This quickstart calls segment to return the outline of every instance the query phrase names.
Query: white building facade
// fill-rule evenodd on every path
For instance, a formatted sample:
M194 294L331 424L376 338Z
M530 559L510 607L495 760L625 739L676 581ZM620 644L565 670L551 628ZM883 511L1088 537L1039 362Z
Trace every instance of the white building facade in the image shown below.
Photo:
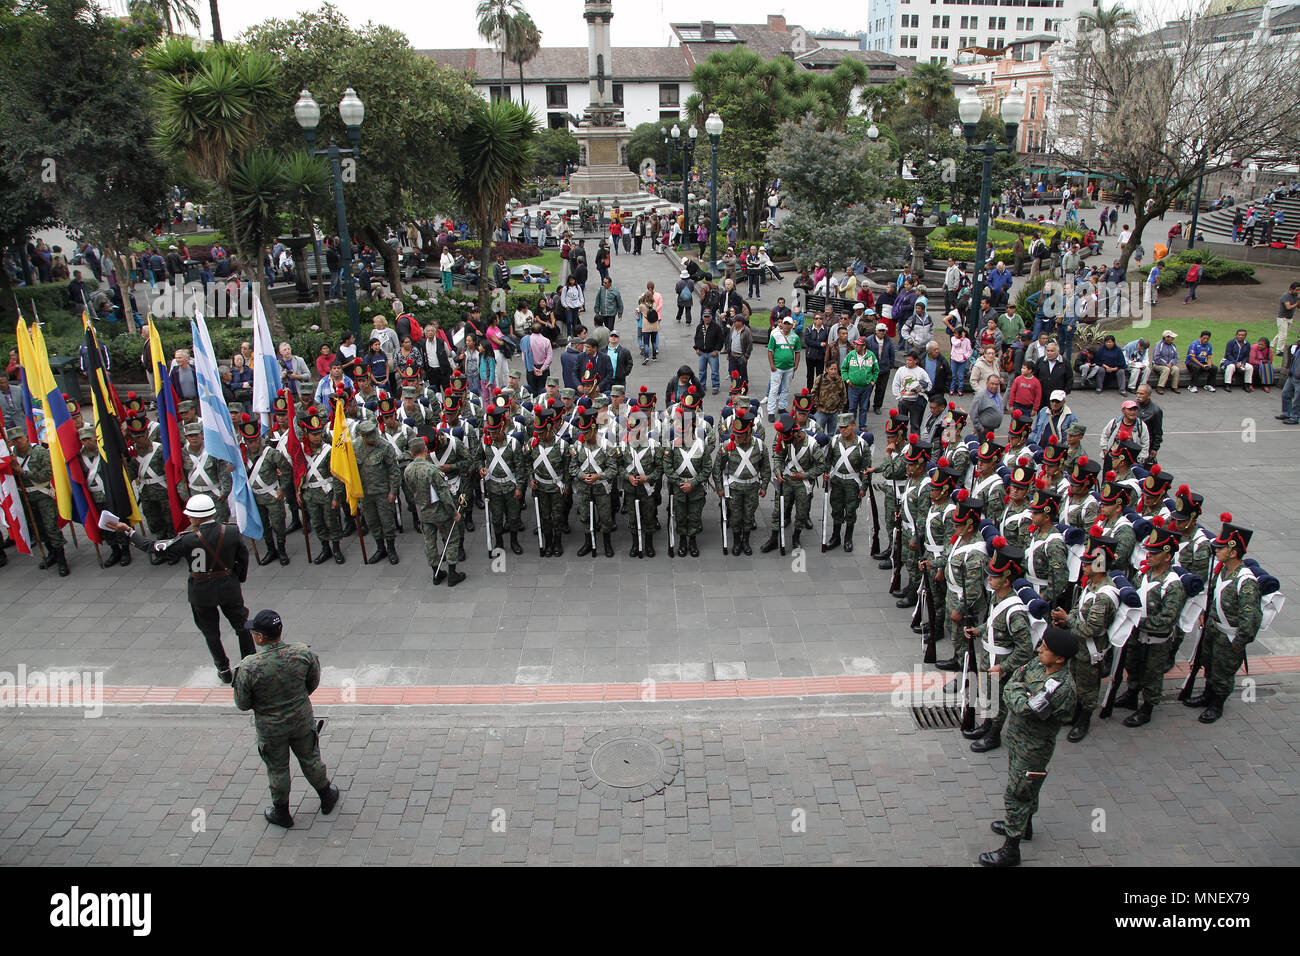
M915 58L918 63L955 63L959 49L975 47L999 50L1032 34L1063 33L1071 29L1080 14L1097 8L1097 0L869 0L867 48Z

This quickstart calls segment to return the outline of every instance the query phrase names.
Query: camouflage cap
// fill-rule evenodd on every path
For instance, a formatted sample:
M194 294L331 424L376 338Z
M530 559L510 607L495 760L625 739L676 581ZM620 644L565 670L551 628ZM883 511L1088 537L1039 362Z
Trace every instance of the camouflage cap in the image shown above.
M618 396L624 396L626 391L624 385L615 385L611 387L611 396L617 395Z
M6 440L13 441L26 437L27 433L25 427L19 426L14 426L6 429Z
M177 409L178 413L182 413L194 410L195 404L192 400L182 400L177 405Z
M548 387L553 386L558 387L561 383L559 379L555 376L551 376L546 379L546 384Z
M838 416L837 423L837 428L843 428L853 426L856 424L856 419L854 415L850 413L842 413Z
M565 387L560 390L561 398L573 399L576 395L576 392L573 388Z
M368 419L360 423L357 429L358 433L362 435L372 435L378 433L378 424L373 420Z
M84 440L88 438L92 439L96 437L95 429L91 426L83 426L77 433L79 438Z
M197 422L189 423L184 426L184 433L186 436L203 434L203 426Z
M412 386L403 386L401 392L401 397L404 399L415 399L419 397L419 389Z

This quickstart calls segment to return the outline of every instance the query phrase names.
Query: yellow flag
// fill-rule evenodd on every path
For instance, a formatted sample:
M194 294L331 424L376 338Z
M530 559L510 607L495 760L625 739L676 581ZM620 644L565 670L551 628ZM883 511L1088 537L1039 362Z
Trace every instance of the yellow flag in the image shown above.
M39 324L33 323L30 332L21 317L17 326L17 337L21 364L27 375L28 386L33 398L42 406L44 430L43 438L50 451L53 480L59 517L65 523L74 520L71 488L63 451L60 445L56 418L51 404L52 396L61 401L61 394L56 387ZM80 453L79 445L73 453Z
M349 427L344 413L343 402L338 402L335 406L335 411L332 427L333 432L330 459L330 466L332 474L341 480L345 487L349 511L356 515L359 502L363 496L362 486Z

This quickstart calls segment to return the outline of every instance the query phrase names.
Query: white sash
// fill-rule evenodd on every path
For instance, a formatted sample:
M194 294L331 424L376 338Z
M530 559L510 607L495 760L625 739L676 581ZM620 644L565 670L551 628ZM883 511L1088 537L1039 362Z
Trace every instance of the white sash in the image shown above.
M1165 588L1172 582L1177 582L1180 578L1170 569L1161 578L1150 578L1144 581L1137 589L1141 603L1141 618L1144 623L1148 615L1148 603L1151 592L1158 590L1162 598ZM1144 628L1139 628L1139 642L1145 644L1161 644L1167 642L1177 626L1177 622L1169 634L1162 637L1152 638Z
M86 483L92 494L97 493L101 495L105 494L104 482L99 473L103 461L102 456L96 456L93 461L86 470ZM85 455L81 457L86 461Z
M249 470L250 485L255 494L269 495L273 497L278 494L278 487L266 483L261 476L261 469L266 457L271 450L269 446L263 449L256 462Z
M1009 624L1009 616L1013 611L1015 606L1019 605L1023 613L1029 614L1018 594L1014 593L998 603L989 614L986 625L986 637L985 646L989 653L990 661L994 661L998 656L1008 654L1014 649L1014 645L1004 648L994 642L994 625L997 618L1003 611L1007 611Z
M498 446L494 444L484 446L491 456L491 461L487 463L487 480L496 480L514 482L516 477L512 469L505 460L505 451L512 446L513 439L508 439L506 445ZM503 477L496 474L498 465L504 473Z
M584 455L584 461L579 470L579 474L590 473L600 474L604 471L596 461L596 456L599 452L607 447L603 438L599 438L597 444L594 449L584 443L581 447ZM599 485L603 490L609 491L609 482L602 478L592 484Z
M555 443L549 446L539 444L536 450L538 452L532 462L534 478L536 478L539 464L546 473L550 480L562 488L564 483L556 472L550 460L549 453L550 449L558 447Z
M192 469L188 477L189 490L191 494L218 490L217 486L207 474L204 467L208 459L206 448L201 455L193 461Z
M692 483L697 476L697 471L694 462L702 457L701 453L705 447L703 440L697 437L689 449L682 451L681 462L675 473L677 478L688 478Z
M947 560L947 569L946 578L949 592L959 602L965 599L965 586L959 587L955 585L956 575L954 570L955 566L954 561L963 562L967 553L978 550L982 553L985 548L983 541L977 537L970 542L955 548L951 551Z
M839 451L839 458L831 472L831 477L854 481L856 485L860 488L862 484L862 476L854 469L849 460L854 450L860 448L862 444L862 439L856 435L854 445L843 445L841 437L837 435L835 448Z
M137 491L142 490L146 487L154 485L165 485L165 475L161 472L155 472L150 466L152 462L160 457L158 453L159 449L154 448L140 463L140 469L137 480Z
M332 491L331 479L324 477L319 470L321 463L330 450L330 446L323 446L319 453L314 458L309 454L305 455L307 467L306 483L308 487L324 492Z
M752 461L753 454L761 447L756 444L752 444L747 448L736 446L735 451L739 457L734 473L727 476L730 482L740 482L745 485L757 482L759 475L757 467ZM750 477L745 478L743 473L748 470Z
M625 469L625 473L630 476L637 475L645 477L645 471L642 463L646 455L656 451L656 444L652 441L650 441L638 451L634 449L631 445L627 445L627 450L631 459L629 466Z
M927 551L932 555L937 556L942 554L943 546L942 542L935 542L933 535L933 520L936 513L931 509L925 529ZM956 511L956 504L950 501L939 515L939 524L942 529L943 519Z
M1064 542L1063 534L1055 531L1042 538L1032 535L1026 557L1025 568L1027 577L1034 586L1036 590L1048 583L1048 579L1037 575L1034 570L1035 556L1050 542L1056 538Z
M806 474L807 470L801 458L801 453L808 451L811 446L806 440L802 446L796 446L792 444L787 445L789 452L783 472L784 477L799 473ZM812 491L813 481L806 478L801 481L807 491Z

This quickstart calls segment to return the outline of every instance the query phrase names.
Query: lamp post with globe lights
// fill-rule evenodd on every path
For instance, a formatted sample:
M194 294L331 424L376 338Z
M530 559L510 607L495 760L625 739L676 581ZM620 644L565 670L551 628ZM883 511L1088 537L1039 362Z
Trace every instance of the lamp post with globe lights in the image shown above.
M710 253L711 258L708 272L711 276L717 265L717 225L718 221L717 198L717 154L720 137L724 129L723 120L717 112L712 112L705 121L705 130L711 143L711 182Z
M339 113L347 131L352 148L339 148L331 136L328 148L320 150L314 149L321 112L320 107L305 87L294 106L294 113L313 155L326 156L330 160L334 189L337 226L340 239L340 266L343 276L345 300L352 332L359 343L361 338L358 306L352 268L352 251L343 190L342 157L359 155L360 128L365 116L365 106L352 88L348 86L339 104Z
M1024 95L1016 85L1002 101L1000 113L1005 126L1007 146L997 146L991 134L981 145L974 144L976 128L983 113L983 103L973 87L968 87L957 105L968 151L982 154L982 173L976 249L975 276L972 289L971 306L973 312L979 308L984 285L984 271L986 267L991 183L993 159L998 152L1006 152L1015 156L1018 127L1025 113Z
M670 133L672 146L678 149L681 159L681 167L683 183L683 216L684 228L689 229L690 225L689 196L689 171L699 132L693 124L688 128L686 137L682 137L680 128L674 124Z

